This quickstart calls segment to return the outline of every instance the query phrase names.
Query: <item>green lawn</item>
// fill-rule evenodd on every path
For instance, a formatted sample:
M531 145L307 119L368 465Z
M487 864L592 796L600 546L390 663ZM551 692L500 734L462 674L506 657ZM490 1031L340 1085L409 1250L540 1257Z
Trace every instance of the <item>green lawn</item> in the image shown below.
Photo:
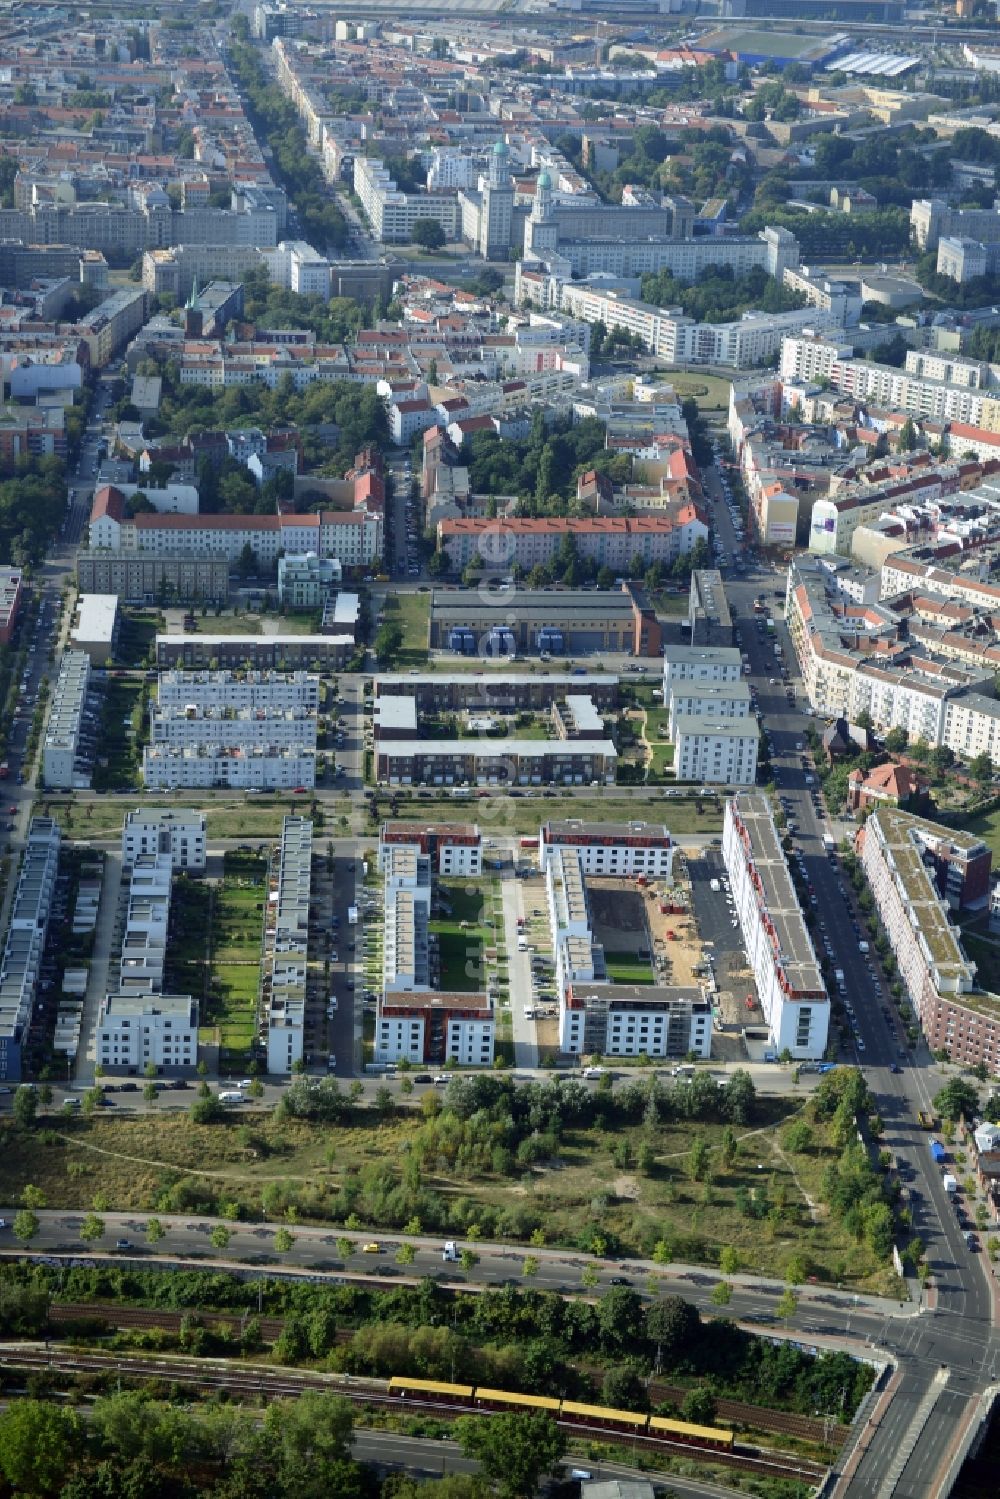
M155 637L157 633L164 633L165 621L162 615L157 611L126 609L123 614L117 653L118 662L129 667L141 667L151 663L155 652Z
M649 964L639 960L633 952L605 952L605 962L610 982L622 984L652 984L654 980L653 970Z
M442 881L439 888L451 905L450 914L436 917L430 922L430 931L437 936L440 962L440 988L447 992L479 992L485 989L488 977L484 948L496 944L498 934L502 932L502 910L495 912L492 880L484 890L468 888L464 881Z
M98 750L93 773L93 786L96 791L138 789L141 785L142 744L148 739L148 719L142 710L145 684L140 676L130 677L114 676L105 678L104 700Z
M398 623L402 629L403 644L395 662L395 670L426 667L429 654L428 646L431 598L430 593L407 593L386 595L383 604L385 623Z
M224 879L214 892L211 916L209 988L202 1020L203 1030L217 1029L220 1046L228 1053L247 1051L254 1039L259 982L263 908L266 897L266 861L254 856L231 853L226 855Z
M972 818L964 823L965 830L980 838L989 845L996 860L1000 855L1000 807L990 812Z
M682 400L690 396L696 399L701 410L728 410L731 382L712 375L674 370L667 367L665 371L667 377Z

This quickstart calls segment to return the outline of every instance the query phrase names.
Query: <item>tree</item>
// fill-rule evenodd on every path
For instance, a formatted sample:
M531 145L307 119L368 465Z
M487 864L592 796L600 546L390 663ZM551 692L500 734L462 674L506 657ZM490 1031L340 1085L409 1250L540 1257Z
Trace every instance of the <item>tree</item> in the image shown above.
M677 1296L668 1296L648 1307L645 1316L646 1337L657 1346L657 1362L672 1363L696 1337L700 1324L700 1318L696 1307Z
M734 1246L724 1245L720 1247L719 1259L720 1269L725 1276L733 1274L739 1269L739 1255Z
M82 1449L82 1436L79 1419L73 1412L51 1402L26 1399L12 1402L0 1417L0 1469L14 1493L29 1495L58 1494L77 1461Z
M606 1373L602 1385L601 1397L604 1405L613 1409L624 1409L641 1410L648 1409L649 1400L645 1384L637 1367L631 1363L610 1368Z
M992 781L994 772L993 763L989 754L984 752L977 755L969 762L968 769L971 776L978 782L985 785Z
M502 1499L524 1499L535 1494L542 1475L552 1472L564 1455L567 1440L550 1415L538 1411L525 1414L506 1413L462 1418L455 1425L456 1436L465 1455L478 1461L484 1477L497 1488Z
M26 1208L36 1210L44 1209L46 1205L46 1195L39 1187L27 1183L21 1194L21 1203Z
M684 1398L681 1409L685 1420L694 1424L709 1426L714 1423L716 1416L716 1402L712 1391L702 1384L688 1391Z
M539 1262L537 1257L533 1256L526 1256L522 1263L522 1273L525 1278L532 1278L537 1275L539 1267Z
M353 1422L353 1408L347 1400L324 1392L306 1390L294 1400L280 1400L270 1406L264 1419L264 1434L277 1456L281 1480L277 1491L307 1499L331 1493L344 1494L343 1480L347 1478Z
M37 1116L38 1108L38 1098L34 1087L23 1085L18 1087L14 1095L12 1107L12 1112L15 1123L21 1128L27 1129L33 1125Z
M884 739L885 749L892 754L899 754L905 751L909 739L905 730L897 727L889 730Z
M145 1233L147 1242L152 1245L158 1243L165 1235L165 1230L159 1218L152 1217L147 1221Z
M159 1090L155 1082L149 1081L143 1086L143 1097L145 1102L150 1105L157 1102L159 1095Z
M943 1118L955 1121L962 1117L970 1120L978 1109L979 1097L977 1090L969 1083L963 1079L957 1077L950 1080L933 1098L933 1107Z
M281 1227L277 1231L274 1238L274 1247L277 1252L282 1253L288 1252L294 1245L295 1239L288 1229Z
M225 1225L220 1223L214 1226L211 1232L210 1237L211 1242L214 1247L220 1250L225 1250L229 1245L231 1238L231 1232Z
M418 219L414 225L412 235L413 243L430 250L440 250L446 243L446 236L440 223L434 219Z
M94 1243L104 1236L105 1230L105 1223L103 1218L96 1213L91 1212L86 1216L79 1230L79 1237L86 1243Z
M729 1282L723 1280L716 1283L711 1293L710 1298L712 1304L721 1307L728 1306L731 1300L732 1292L732 1288Z
M794 1154L803 1154L808 1152L812 1147L814 1140L813 1129L803 1120L795 1120L787 1128L784 1135L784 1146Z
M13 1222L13 1233L20 1242L27 1244L40 1232L40 1221L36 1213L30 1209L25 1208L18 1211L15 1215Z
M711 1152L707 1143L702 1137L697 1137L693 1143L689 1152L688 1161L688 1173L694 1181L703 1181L708 1174L711 1156Z
M904 452L911 452L916 447L916 429L911 418L907 417L900 430L898 442L900 450Z
M798 1305L798 1300L793 1290L789 1287L783 1293L775 1305L775 1310L778 1317L784 1321L789 1321L795 1316Z

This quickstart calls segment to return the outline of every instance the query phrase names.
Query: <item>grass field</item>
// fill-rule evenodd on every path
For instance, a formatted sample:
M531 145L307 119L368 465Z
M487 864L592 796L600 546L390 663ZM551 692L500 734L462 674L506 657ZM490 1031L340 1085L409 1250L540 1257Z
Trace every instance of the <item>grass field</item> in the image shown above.
M141 786L142 744L148 737L148 723L141 710L145 684L140 677L119 677L105 678L104 704L98 741L98 751L93 773L93 786L96 791L137 789Z
M694 799L659 799L654 790L640 798L625 797L609 786L603 793L595 787L593 796L562 795L558 793L553 798L519 798L501 793L484 798L455 799L450 797L419 798L401 804L400 818L467 819L480 823L486 837L496 832L522 835L538 832L539 823L548 819L578 818L585 821L620 822L643 818L662 818L675 836L692 835L714 836L722 832L722 804L703 798L700 816Z
M200 798L207 815L208 839L241 838L271 841L279 836L282 817L293 810L301 811L300 798L274 798L256 797L248 800ZM56 817L66 835L72 838L90 837L96 839L113 837L120 833L124 808L119 798L111 797L105 800L76 799L43 795L35 804L36 813ZM184 803L180 800L175 803L143 799L143 807L150 810L175 807Z
M116 657L120 664L130 667L139 667L151 663L154 652L156 634L164 632L165 624L163 616L156 611L126 610L123 615Z
M633 952L609 952L605 951L605 962L610 981L617 984L653 984L654 975L650 965L637 959Z
M698 372L688 372L666 368L665 372L669 380L682 400L690 396L695 398L701 410L728 410L730 394L730 382L719 377Z
M723 1162L723 1126L679 1122L660 1125L576 1130L565 1135L556 1157L510 1177L459 1172L454 1162L424 1162L421 1186L447 1211L460 1196L464 1223L476 1223L478 1210L516 1217L527 1229L509 1228L510 1238L525 1237L531 1223L542 1225L547 1245L575 1246L596 1233L615 1243L615 1253L649 1253L657 1240L667 1241L673 1259L717 1264L720 1244L736 1248L742 1268L780 1278L792 1255L803 1255L812 1274L867 1290L889 1290L891 1274L819 1203L821 1175L838 1153L818 1129L810 1155L789 1156L781 1146L780 1126L798 1107L796 1100L761 1100L754 1128L736 1128L737 1154L729 1166ZM382 1172L398 1178L422 1127L419 1111L376 1124L360 1113L336 1129L254 1113L216 1125L196 1127L185 1114L60 1120L29 1151L8 1118L0 1126L0 1194L16 1202L28 1182L44 1190L49 1204L84 1211L101 1192L115 1211L214 1211L221 1200L237 1201L248 1219L260 1218L265 1191L295 1205L303 1221L331 1221L342 1186ZM693 1179L691 1148L698 1139L710 1150L708 1179ZM386 1230L364 1191L355 1208L364 1226ZM642 1171L635 1166L640 1144L653 1150Z
M232 853L226 855L224 880L211 892L206 944L202 944L201 964L207 976L201 991L205 997L201 1020L201 1040L218 1043L231 1062L235 1053L245 1053L253 1043L259 982L263 907L266 896L266 861L255 856ZM196 943L182 939L185 966L196 970L199 962ZM196 892L188 892L192 904Z
M1000 807L986 814L973 817L962 825L967 831L987 843L991 849L995 859L1000 857Z
M783 31L723 27L713 34L713 41L732 50L775 57L797 57L816 47L817 38L812 35Z
M483 992L487 980L484 945L495 945L496 937L491 886L484 890L470 889L462 881L441 881L439 887L450 904L450 915L435 917L430 924L430 931L437 936L440 962L440 990L447 992Z
M428 646L431 599L430 593L409 592L398 594L389 594L384 597L383 608L386 623L398 623L402 629L403 644L395 663L396 669L409 669L426 666L429 654Z

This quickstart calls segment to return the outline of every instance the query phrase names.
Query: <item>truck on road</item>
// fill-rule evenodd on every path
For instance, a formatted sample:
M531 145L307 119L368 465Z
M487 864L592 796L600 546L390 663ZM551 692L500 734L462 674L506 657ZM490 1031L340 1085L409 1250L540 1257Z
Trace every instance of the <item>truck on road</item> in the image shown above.
M844 971L838 968L834 970L834 977L838 991L842 994L846 993L846 981Z
M356 925L358 922L358 909L356 905L351 905L348 909L348 921L349 925Z
M834 837L829 832L822 834L822 841L824 849L827 853L834 853L836 848L836 843Z

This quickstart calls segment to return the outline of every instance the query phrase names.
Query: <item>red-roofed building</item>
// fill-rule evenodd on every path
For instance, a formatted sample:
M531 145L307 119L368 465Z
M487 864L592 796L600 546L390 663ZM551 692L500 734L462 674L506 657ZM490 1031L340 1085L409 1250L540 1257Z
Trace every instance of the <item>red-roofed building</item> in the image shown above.
M493 566L508 569L518 565L526 571L551 564L567 539L572 540L579 556L616 572L626 574L638 558L648 567L656 562L666 564L691 551L699 540L708 540L708 528L696 505L683 505L669 515L626 517L597 516L584 518L445 519L437 525L438 548L447 553L451 567L460 572L471 560L488 556Z
M877 767L866 775L862 770L852 771L848 779L848 804L853 812L863 813L876 806L885 805L901 807L905 810L914 811L918 809L918 804L926 799L926 787L910 769L905 766L889 763Z

